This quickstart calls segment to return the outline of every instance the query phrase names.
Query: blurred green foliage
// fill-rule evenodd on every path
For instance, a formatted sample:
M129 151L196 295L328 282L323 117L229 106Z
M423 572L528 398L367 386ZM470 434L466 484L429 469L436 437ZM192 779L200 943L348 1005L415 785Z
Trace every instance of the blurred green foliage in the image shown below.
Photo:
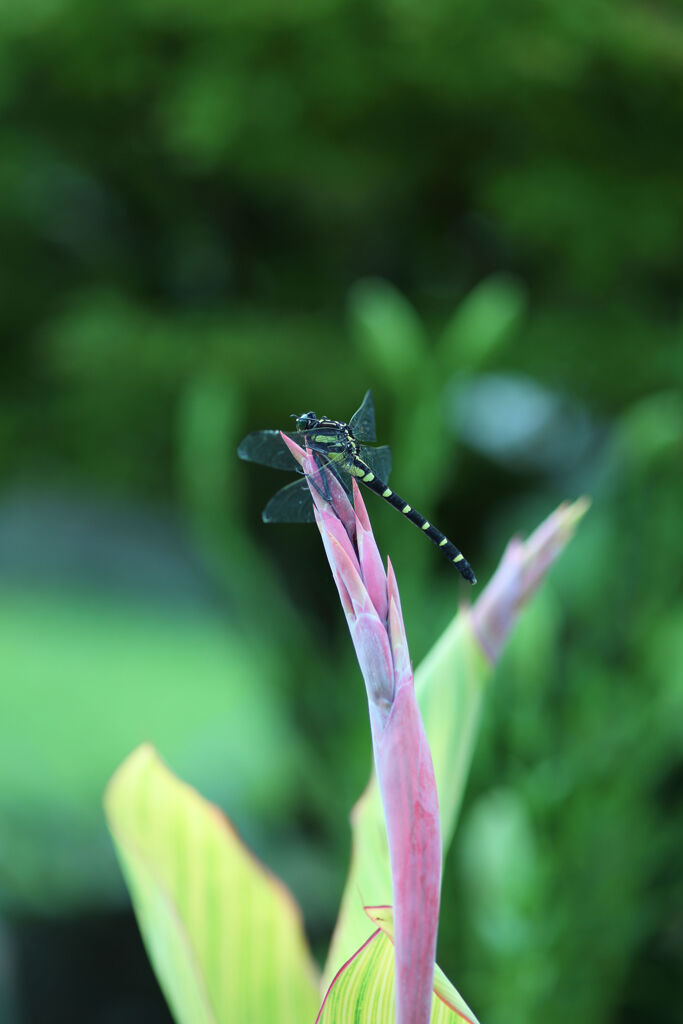
M158 736L170 759L185 764L194 783L204 791L214 791L220 802L234 807L238 816L269 812L287 797L298 747L275 684L282 676L271 649L255 648L226 628L216 615L199 615L187 609L162 610L142 602L71 597L68 593L23 592L14 585L0 593L4 661L3 714L0 723L0 811L4 835L0 861L4 902L37 910L69 907L73 901L98 902L120 891L120 880L101 830L101 793L122 752L148 736Z
M314 530L261 526L257 513L280 480L233 460L236 442L248 429L284 425L303 408L347 418L369 385L374 389L381 440L393 445L395 486L454 537L485 581L511 531L530 529L560 498L590 492L595 505L505 657L484 724L461 836L446 869L439 961L484 1021L676 1019L674 980L681 958L681 917L674 914L681 833L681 681L683 677L681 335L683 20L678 3L510 0L507 4L325 0L290 3L147 0L104 6L88 0L29 0L0 6L0 327L5 340L0 385L0 637L0 901L13 920L0 945L0 1001L18 1021L59 1021L55 989L41 1003L18 955L26 914L111 905L117 878L98 806L103 778L137 741L151 738L174 769L223 804L267 862L295 888L320 951L325 948L343 879L349 839L344 817L367 777L369 746L362 694ZM390 509L369 506L381 545L397 566L413 658L418 661L456 608L460 592L448 568ZM90 1020L132 1020L130 1006L97 1008L95 976L83 979L62 942L64 988L83 991Z

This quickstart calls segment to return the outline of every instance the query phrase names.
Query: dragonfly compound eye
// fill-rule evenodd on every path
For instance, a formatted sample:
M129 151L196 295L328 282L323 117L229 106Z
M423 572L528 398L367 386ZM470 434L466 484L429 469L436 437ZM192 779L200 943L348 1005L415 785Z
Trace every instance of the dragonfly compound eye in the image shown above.
M297 418L297 430L308 430L313 428L318 423L318 419L314 411L310 411L304 414L303 414Z

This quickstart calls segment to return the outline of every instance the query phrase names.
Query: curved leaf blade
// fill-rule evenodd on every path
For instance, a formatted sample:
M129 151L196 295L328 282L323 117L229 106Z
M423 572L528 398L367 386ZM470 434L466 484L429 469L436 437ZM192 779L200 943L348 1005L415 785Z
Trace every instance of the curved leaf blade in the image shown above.
M289 891L254 859L220 811L170 772L150 745L142 745L131 754L113 776L105 796L106 813L147 951L177 1024L228 1024L237 1020L246 1024L258 1024L265 1020L277 1020L279 1024L294 1024L313 1019L319 1003L317 978L305 938L298 909Z
M331 983L315 1024L347 1024L351 1021L372 1021L378 1024L391 1024L395 1018L394 960L393 937L393 913L391 907L366 907L365 912L377 928L361 947L341 968ZM478 1024L477 1019L454 987L439 968L435 965L433 998L429 1024Z
M369 365L391 385L398 388L415 372L419 372L426 345L424 328L415 310L402 293L389 282L380 278L366 278L355 283L349 294L349 310L353 336L356 345Z

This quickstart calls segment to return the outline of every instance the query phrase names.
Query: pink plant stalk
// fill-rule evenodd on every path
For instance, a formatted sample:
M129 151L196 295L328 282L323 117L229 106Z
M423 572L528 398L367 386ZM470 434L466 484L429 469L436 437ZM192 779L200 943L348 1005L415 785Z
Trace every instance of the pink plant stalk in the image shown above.
M548 516L525 542L516 537L511 539L492 578L470 612L472 624L484 651L493 664L498 661L505 643L523 604L528 601L545 577L549 568L563 550L573 534L576 525L591 504L587 497L571 503L564 502Z
M283 439L306 473L314 502L316 519L344 610L367 691L376 772L384 810L392 874L396 984L396 1024L427 1024L430 1018L441 883L441 835L436 785L431 755L415 697L411 665L396 579L390 561L385 572L357 484L353 481L353 505L332 473L318 467L312 454L301 449L283 434Z

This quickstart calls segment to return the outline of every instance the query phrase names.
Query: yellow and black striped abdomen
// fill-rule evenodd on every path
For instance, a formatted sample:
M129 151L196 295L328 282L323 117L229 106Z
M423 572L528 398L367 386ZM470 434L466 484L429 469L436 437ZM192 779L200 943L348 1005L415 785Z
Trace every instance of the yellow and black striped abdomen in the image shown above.
M420 513L395 492L384 482L375 477L369 467L359 459L354 459L353 466L348 470L369 488L378 494L424 532L427 537L436 545L447 560L454 564L463 577L471 583L476 583L476 578L469 563L454 543L447 538L439 529L434 526Z

